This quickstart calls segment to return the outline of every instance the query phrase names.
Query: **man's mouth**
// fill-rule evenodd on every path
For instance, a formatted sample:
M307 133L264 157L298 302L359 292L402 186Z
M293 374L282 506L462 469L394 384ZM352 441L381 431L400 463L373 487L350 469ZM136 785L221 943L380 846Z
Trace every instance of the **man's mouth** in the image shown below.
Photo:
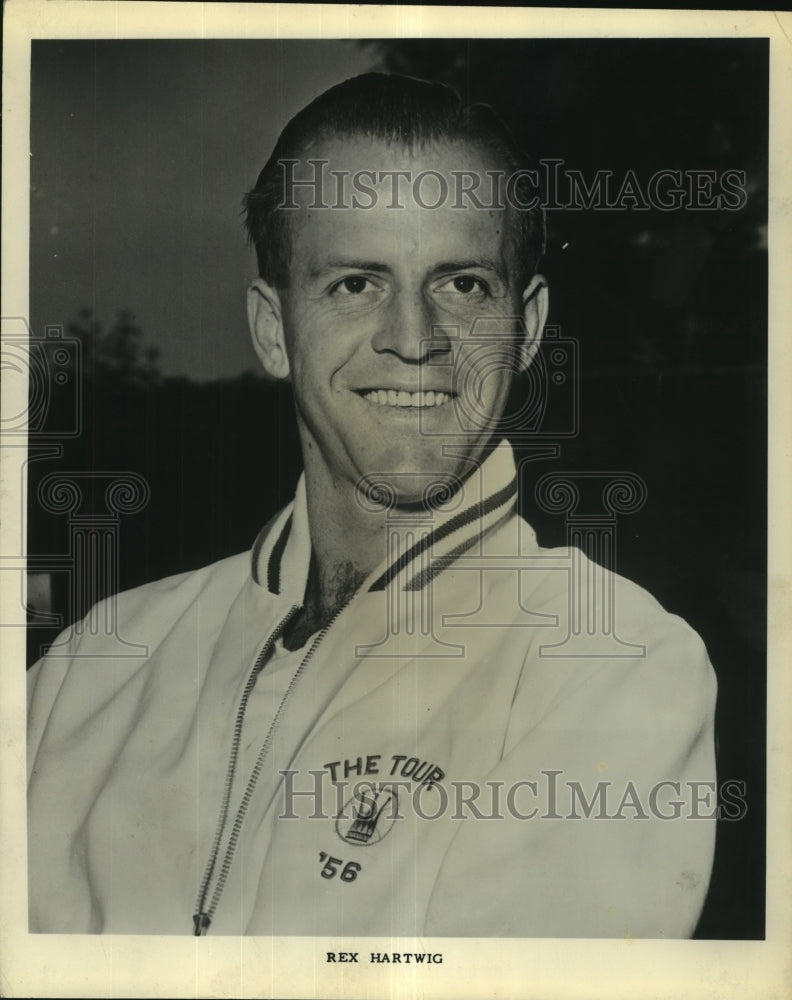
M414 407L421 408L439 407L445 405L453 399L455 394L441 391L422 391L410 392L402 390L386 389L369 389L359 393L366 401L374 405L404 408Z

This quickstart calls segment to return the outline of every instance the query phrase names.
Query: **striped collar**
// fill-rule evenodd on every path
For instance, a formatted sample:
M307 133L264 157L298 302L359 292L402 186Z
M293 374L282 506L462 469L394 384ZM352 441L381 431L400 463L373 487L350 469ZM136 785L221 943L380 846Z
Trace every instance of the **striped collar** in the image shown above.
M370 576L361 589L368 592L382 591L391 586L410 591L422 589L440 572L462 554L474 548L486 533L514 512L517 495L517 479L511 446L504 440L464 482L458 491L424 517L401 518L395 509L388 521L388 557ZM252 579L274 595L288 596L295 603L302 603L310 561L311 550L304 474L298 484L294 500L262 529L252 549Z

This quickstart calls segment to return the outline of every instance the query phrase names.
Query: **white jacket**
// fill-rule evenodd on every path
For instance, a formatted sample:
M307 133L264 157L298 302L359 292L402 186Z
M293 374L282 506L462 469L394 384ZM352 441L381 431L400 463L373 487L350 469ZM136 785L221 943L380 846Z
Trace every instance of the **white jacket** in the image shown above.
M577 550L539 548L532 529L515 514L516 480L511 450L503 444L421 530L406 535L395 513L389 561L373 574L332 624L296 655L272 662L273 633L303 597L310 553L304 488L261 536L251 552L116 596L122 638L148 647L148 656L118 657L118 639L75 627L64 655L44 657L30 672L29 813L30 928L32 932L192 934L196 912L209 914L208 934L440 936L690 936L706 895L714 847L714 677L701 641L682 620L666 613L644 590L592 564ZM603 586L615 611L613 632L601 616ZM256 703L258 681L270 694Z

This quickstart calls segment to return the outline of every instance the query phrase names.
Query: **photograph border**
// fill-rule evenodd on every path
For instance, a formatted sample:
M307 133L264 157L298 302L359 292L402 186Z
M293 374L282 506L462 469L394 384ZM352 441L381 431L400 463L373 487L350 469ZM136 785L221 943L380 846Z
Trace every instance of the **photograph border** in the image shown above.
M2 309L3 334L16 333L29 314L30 41L39 38L231 38L524 37L529 38L768 37L770 44L769 297L768 671L767 868L766 940L762 941L671 941L624 939L468 939L208 938L99 935L39 935L27 933L27 859L25 811L25 685L25 627L18 573L0 573L1 627L0 660L4 665L0 701L0 721L5 735L0 763L0 893L0 988L7 996L276 997L555 997L713 997L782 997L792 993L792 867L788 832L792 827L790 739L792 688L789 681L792 538L792 348L788 333L792 260L792 14L768 12L489 8L391 7L286 4L94 3L81 0L11 0L5 5L3 78ZM27 454L22 441L2 445L0 554L25 558L24 505L18 493ZM354 951L442 951L443 963L426 966L327 965L325 954L343 948ZM1 398L3 420L27 407L26 390L16 382Z

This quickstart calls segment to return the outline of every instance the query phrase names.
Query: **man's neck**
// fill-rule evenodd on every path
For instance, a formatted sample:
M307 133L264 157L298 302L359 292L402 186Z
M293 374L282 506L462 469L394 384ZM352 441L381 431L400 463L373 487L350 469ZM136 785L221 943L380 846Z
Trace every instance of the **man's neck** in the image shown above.
M372 502L361 503L351 483L332 479L323 463L305 462L306 501L311 545L311 559L303 605L292 620L284 638L287 648L297 649L310 635L329 624L335 616L352 598L366 578L383 563L388 553L388 519L391 511ZM418 503L413 507L399 507L399 522L408 524L412 518L425 525L426 511L422 504Z
M310 636L329 625L335 616L348 604L363 582L368 574L355 567L351 561L341 562L334 566L329 573L321 574L312 555L303 606L290 622L283 639L286 648L292 650L302 647Z
M352 491L324 481L322 476L313 475L306 468L306 493L312 553L303 606L293 619L284 637L284 643L288 649L299 648L310 635L329 624L333 618L351 599L364 581L385 558L387 550L386 510L378 511L363 510Z

